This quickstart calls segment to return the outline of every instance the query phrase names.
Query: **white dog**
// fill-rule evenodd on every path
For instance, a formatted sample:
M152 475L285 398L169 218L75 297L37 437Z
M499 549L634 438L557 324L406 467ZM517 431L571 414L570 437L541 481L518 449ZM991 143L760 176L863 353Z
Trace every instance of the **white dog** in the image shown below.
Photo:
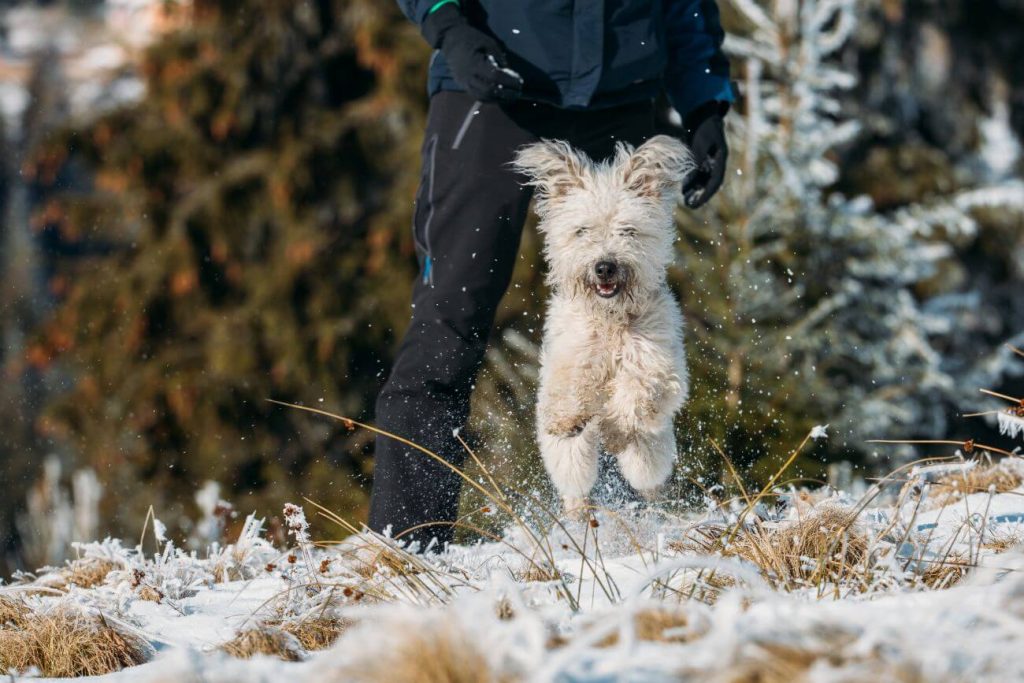
M674 224L673 211L682 180L694 169L689 152L679 140L659 135L635 149L620 142L613 159L597 164L562 141L545 141L521 148L513 164L536 189L535 209L539 217L552 292L544 330L537 411L538 441L543 462L568 511L582 509L597 478L599 446L616 456L623 476L639 493L652 498L670 475L677 454L672 421L688 394L680 309L666 282L666 270L673 259Z

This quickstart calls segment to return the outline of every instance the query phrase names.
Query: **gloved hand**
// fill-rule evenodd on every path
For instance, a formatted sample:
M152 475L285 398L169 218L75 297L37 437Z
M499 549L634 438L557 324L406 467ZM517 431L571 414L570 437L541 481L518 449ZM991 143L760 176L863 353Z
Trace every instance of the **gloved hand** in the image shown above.
M427 16L422 25L423 35L431 46L441 51L455 79L474 98L481 101L497 101L510 102L519 98L522 91L522 78L507 66L506 57L499 43L492 37L471 25L455 3L448 3Z
M688 115L684 124L686 135L685 141L691 149L697 168L684 183L683 190L684 200L687 207L693 209L698 208L703 205L716 193L723 183L728 153L728 149L724 131L724 116L728 109L728 103L715 101L702 105Z

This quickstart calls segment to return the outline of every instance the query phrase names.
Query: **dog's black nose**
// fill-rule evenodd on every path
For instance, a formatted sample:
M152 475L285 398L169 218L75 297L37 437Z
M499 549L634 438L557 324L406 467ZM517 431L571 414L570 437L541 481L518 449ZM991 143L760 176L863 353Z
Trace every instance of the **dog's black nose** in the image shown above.
M606 261L600 261L595 266L595 273L598 279L602 281L607 281L611 279L616 275L617 267L614 262Z

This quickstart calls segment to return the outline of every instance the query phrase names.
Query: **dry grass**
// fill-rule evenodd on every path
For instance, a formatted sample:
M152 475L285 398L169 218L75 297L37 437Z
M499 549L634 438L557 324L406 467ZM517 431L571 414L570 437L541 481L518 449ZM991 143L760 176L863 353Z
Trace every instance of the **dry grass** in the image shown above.
M247 659L257 655L265 655L279 658L285 661L298 661L303 660L307 652L325 649L333 644L338 638L353 622L326 616L287 622L262 622L258 626L241 631L231 640L218 648L232 657Z
M165 598L164 594L159 590L154 587L147 585L142 585L136 590L136 594L141 600L159 603Z
M0 672L10 674L36 667L43 676L56 678L101 675L146 662L151 654L151 647L140 638L116 628L104 619L65 609L44 613L30 613L26 607L5 599L0 605L7 617L4 627L0 627Z
M1024 540L1024 535L1019 532L990 532L987 535L985 539L981 544L981 548L999 553L1004 552L1021 544Z
M633 627L636 640L665 643L685 643L697 639L703 634L695 630L693 625L685 610L666 605L642 610L636 613L633 618ZM609 647L618 643L619 633L614 633L599 642L597 647Z
M21 600L15 597L0 596L0 629L7 628L24 628L27 619L31 613L31 609Z
M824 647L804 648L776 643L764 643L750 647L733 664L710 679L718 683L807 683L818 680L832 680L844 683L875 683L881 681L889 683L925 683L926 679L917 665L907 662L892 662L884 660L873 654L850 655L842 652L841 643L833 649ZM936 683L935 679L927 679L932 683Z
M280 628L263 624L256 627L239 632L233 639L221 645L219 649L231 656L242 659L248 659L258 655L263 655L276 657L285 661L301 661L305 654L299 639L294 635Z
M824 580L837 582L848 576L854 568L864 560L868 545L866 536L854 526L854 517L849 511L835 507L818 508L797 522L785 523L775 527L756 526L751 529L743 529L723 551L723 555L741 557L758 566L767 580L790 587L817 585Z
M948 588L958 583L966 576L972 565L969 557L958 555L950 555L940 561L932 562L921 572L921 582L928 587L936 590Z
M304 650L311 651L324 649L332 645L344 631L352 625L352 621L330 617L316 617L288 623L281 626L282 630L296 638Z
M1024 482L1024 478L1017 469L1002 462L984 466L979 462L975 467L961 472L951 473L933 483L930 499L935 506L946 506L957 502L967 495L992 491L1002 493L1017 489Z
M410 561L401 551L393 549L383 544L375 544L362 547L357 554L359 562L353 567L354 571L364 578L369 579L380 573L402 576L419 573L421 569Z
M524 570L516 573L515 577L518 581L526 583L537 582L547 582L558 581L563 577L559 569L553 565L545 561L529 563Z
M452 624L443 624L436 628L417 628L408 626L388 640L387 647L375 648L373 652L356 658L339 671L337 679L362 683L392 683L398 681L405 683L504 683L505 679L491 671L487 660L474 643L470 634Z
M794 589L852 578L857 569L865 560L868 550L868 538L857 526L852 511L834 506L820 506L811 510L800 520L771 526L760 523L738 529L730 541L726 527L711 535L703 529L700 537L670 544L671 549L687 552L717 553L722 556L742 558L757 566L766 580L777 588ZM732 585L732 579L717 572L704 572L698 584L698 590L710 589L712 593Z
M111 572L124 568L119 564L109 560L97 558L82 558L71 562L66 566L40 578L39 583L48 587L60 590L66 590L72 585L87 589L102 585L107 577Z

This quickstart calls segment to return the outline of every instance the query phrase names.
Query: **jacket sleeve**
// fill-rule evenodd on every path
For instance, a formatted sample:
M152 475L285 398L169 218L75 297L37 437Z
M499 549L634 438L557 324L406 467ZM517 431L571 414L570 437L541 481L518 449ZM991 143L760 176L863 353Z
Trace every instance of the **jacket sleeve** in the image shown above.
M718 8L714 0L663 0L664 23L667 53L667 64L665 76L665 87L670 100L677 111L684 117L699 106L710 101L732 102L735 98L729 79L729 63L721 48L725 35L720 23Z
M422 26L424 20L433 8L438 4L438 0L397 0L400 7L405 16L415 23L418 26Z

